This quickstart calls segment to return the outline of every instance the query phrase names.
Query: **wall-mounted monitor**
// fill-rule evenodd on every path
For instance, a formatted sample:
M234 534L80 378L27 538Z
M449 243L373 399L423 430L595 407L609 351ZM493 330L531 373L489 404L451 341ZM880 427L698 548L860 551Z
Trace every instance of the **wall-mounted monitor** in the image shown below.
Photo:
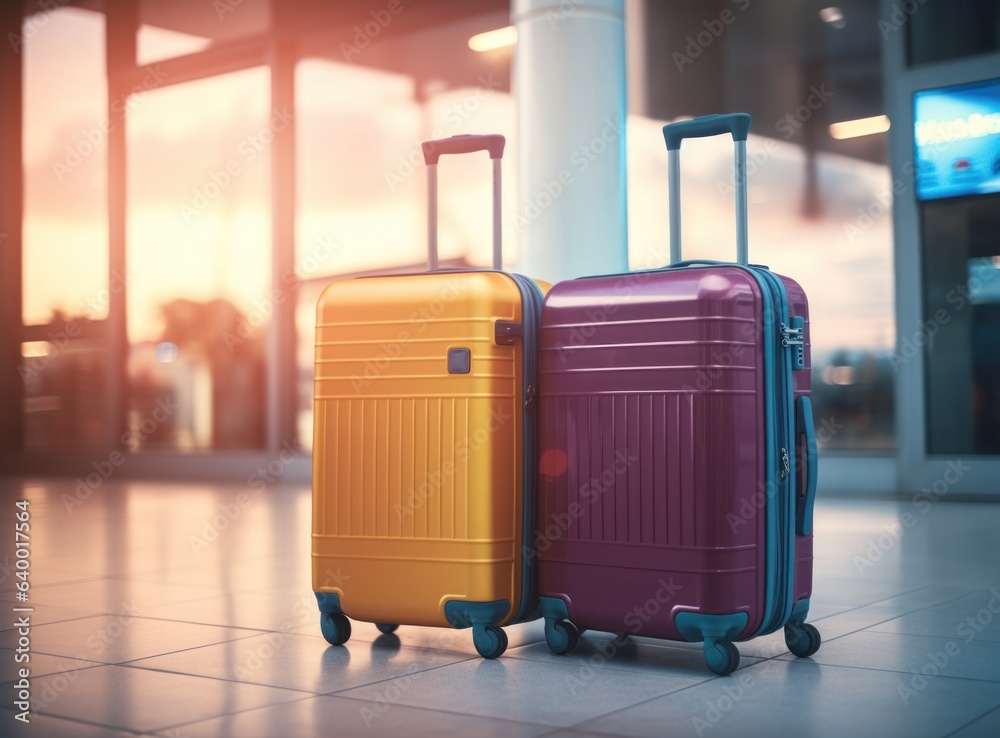
M984 82L920 91L914 94L915 149L916 163L915 171L917 196L920 201L1000 192L1000 79Z

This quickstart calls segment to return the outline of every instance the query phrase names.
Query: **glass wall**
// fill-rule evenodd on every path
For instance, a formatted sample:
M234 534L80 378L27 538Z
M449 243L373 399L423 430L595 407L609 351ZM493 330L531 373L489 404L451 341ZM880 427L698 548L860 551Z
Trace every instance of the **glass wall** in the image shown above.
M902 358L926 356L928 427L927 451L931 454L1000 454L1000 238L1000 196L992 196L923 203L922 207L924 270L924 321L918 334L908 337Z
M635 106L655 113L630 116L628 127L629 250L632 269L668 264L667 159L661 128L669 120L714 112L744 110L754 116L748 151L750 260L798 280L809 296L813 395L820 447L829 449L890 451L895 446L893 348L895 344L892 202L900 184L893 182L887 160L885 124L880 121L881 90L875 7L845 2L834 16L809 2L790 11L786 4L764 0L759 3L722 3L730 11L723 16L701 3L644 4L648 28L629 38L641 46L630 58L630 76L641 66L646 85L632 97ZM732 140L719 137L685 142L682 159L683 258L736 259ZM665 53L655 23L661 23L669 37ZM871 118L867 131L852 120Z
M162 447L180 450L261 448L265 439L266 335L273 310L270 281L271 237L269 174L270 147L276 135L295 124L292 111L269 110L269 74L263 67L150 91L130 99L128 139L128 338L129 444L133 450Z
M103 14L70 7L47 11L44 33L25 32L25 188L22 369L29 449L77 449L104 442L109 371L106 327L110 295L127 286L125 375L126 445L131 451L255 450L265 448L269 333L273 326L273 277L287 288L295 301L296 414L299 443L310 445L315 304L323 287L338 276L388 269L423 269L426 245L426 196L420 141L464 133L501 132L507 136L503 196L505 262L512 267L518 258L515 109L509 90L511 46L480 53L469 50L469 37L506 23L506 9L478 10L461 20L388 30L357 58L344 58L339 35L326 28L328 45L305 33L295 74L296 110L270 110L271 80L265 66L177 83L161 77L160 65L176 56L211 53L233 40L260 65L266 46L253 44L274 27L269 2L245 0L232 14L207 7L175 18L166 4L142 5L136 42L143 87L108 109ZM864 2L846 2L836 23L808 3L788 14L778 0L739 4L709 45L700 43L702 29L720 27L703 3L644 3L645 49L630 35L630 78L645 87L631 97L628 127L629 257L633 269L667 263L667 162L660 129L667 119L744 108L756 116L749 150L751 259L800 280L811 298L814 394L821 445L828 449L893 449L894 332L891 211L894 184L886 165L884 132L841 142L834 124L880 111L878 25ZM734 232L731 147L722 138L684 146L685 257L731 259ZM445 159L440 171L440 254L446 264L490 264L490 177L484 156ZM127 121L127 270L109 274L107 133ZM296 133L295 244L273 244L272 141L285 128ZM272 259L278 249L294 249L294 264L287 274L272 275ZM185 78L197 76L188 59L180 68ZM226 53L220 71L240 65ZM683 62L662 50L683 49ZM664 47L667 32L680 35Z
M118 284L109 284L107 208L107 132L117 121L108 117L105 60L104 15L86 10L58 8L27 17L23 29L24 96L23 100L24 214L23 225L22 324L37 327L33 340L22 344L22 362L19 372L24 385L25 448L32 449L89 447L102 441L104 392L103 321L107 317L110 293Z
M320 291L337 275L396 268L423 269L426 262L426 175L420 145L423 140L465 133L501 132L508 138L503 163L504 245L505 261L510 265L517 259L516 230L513 224L516 150L513 98L485 80L479 85L447 89L439 84L421 85L412 77L321 59L307 59L298 64L296 78L298 155L296 276L301 280L296 311L298 374L298 429L300 445L311 447L315 310ZM439 254L443 261L488 266L491 262L491 180L488 159L484 156L444 158L439 171ZM457 33L449 41L455 51L466 49L467 35Z

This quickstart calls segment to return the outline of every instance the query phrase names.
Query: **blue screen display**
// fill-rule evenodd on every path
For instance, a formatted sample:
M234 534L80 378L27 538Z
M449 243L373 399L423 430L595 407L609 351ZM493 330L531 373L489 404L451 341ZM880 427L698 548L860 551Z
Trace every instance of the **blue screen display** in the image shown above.
M926 200L1000 192L1000 79L987 82L916 92L914 96L916 169L916 188L918 200Z

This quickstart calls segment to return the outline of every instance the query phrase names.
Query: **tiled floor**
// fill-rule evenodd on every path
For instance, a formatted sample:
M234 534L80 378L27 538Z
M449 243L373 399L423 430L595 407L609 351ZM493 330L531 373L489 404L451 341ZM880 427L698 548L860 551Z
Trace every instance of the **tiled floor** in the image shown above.
M43 737L153 735L176 738L210 736L590 736L599 735L1000 736L1000 505L938 502L925 510L908 502L821 500L817 513L816 582L811 619L823 633L824 645L811 660L789 655L779 634L740 645L743 666L732 677L715 677L704 666L699 646L634 639L617 649L606 634L588 633L572 656L556 657L547 650L538 623L510 628L511 647L498 661L483 661L474 653L469 632L404 627L389 637L359 622L347 647L329 647L321 637L309 580L310 501L306 486L273 488L261 496L238 486L108 482L78 506L69 481L1 481L0 605L9 611L0 624L0 735ZM31 501L32 721L27 727L15 721L11 697L18 637L13 628L14 586L13 503L22 497Z

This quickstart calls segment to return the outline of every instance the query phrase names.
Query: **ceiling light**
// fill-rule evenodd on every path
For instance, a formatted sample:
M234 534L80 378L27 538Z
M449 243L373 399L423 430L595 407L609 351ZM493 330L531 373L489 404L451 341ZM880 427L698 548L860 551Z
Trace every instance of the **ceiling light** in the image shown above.
M885 115L871 117L834 123L829 126L830 135L835 139L842 140L882 133L890 130L890 119Z
M517 29L513 26L505 27L474 35L469 39L468 44L469 48L478 52L485 52L502 48L514 45L517 40Z
M843 13L841 9L834 6L822 8L819 14L822 21L839 29L846 26L846 21Z

